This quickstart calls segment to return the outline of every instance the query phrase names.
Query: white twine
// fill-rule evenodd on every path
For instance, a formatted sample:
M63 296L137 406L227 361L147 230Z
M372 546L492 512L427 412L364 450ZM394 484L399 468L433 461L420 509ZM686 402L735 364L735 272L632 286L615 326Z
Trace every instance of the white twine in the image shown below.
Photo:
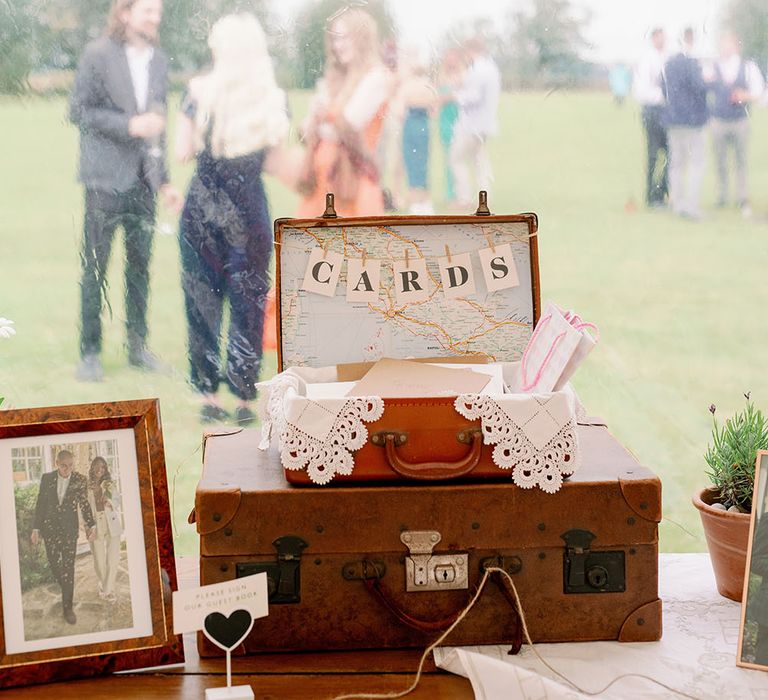
M522 628L524 638L533 653L543 666L578 692L588 696L597 696L605 692L618 681L628 678L640 678L651 682L679 696L693 700L698 700L696 697L671 687L660 681L644 674L630 673L622 674L613 679L600 690L592 691L585 689L556 669L542 657L534 645L529 634L524 614L518 593L512 577L504 570L498 567L489 567L485 571L477 590L468 604L453 623L433 643L429 645L421 656L413 683L404 691L388 693L370 693L348 694L336 696L332 700L350 700L354 699L381 700L405 697L416 689L420 682L423 671L424 664L427 658L449 635L463 620L478 600L491 573L499 573L508 581L514 594L516 607Z

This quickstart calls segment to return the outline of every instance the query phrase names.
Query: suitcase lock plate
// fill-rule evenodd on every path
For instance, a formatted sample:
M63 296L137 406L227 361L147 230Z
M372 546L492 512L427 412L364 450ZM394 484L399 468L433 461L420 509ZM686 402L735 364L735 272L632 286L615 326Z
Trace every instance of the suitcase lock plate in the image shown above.
M566 543L563 572L565 593L592 593L623 592L625 588L625 553L621 551L594 551L590 549L591 543L596 537L593 533L583 530L570 530L561 536Z
M277 560L273 562L239 562L236 566L236 577L242 577L263 572L267 573L269 604L291 604L300 602L300 562L303 549L309 544L298 536L284 536L274 540L273 545L277 551Z
M406 592L468 589L468 554L464 552L452 552L448 554L433 554L432 549L442 540L438 531L406 531L401 533L400 538L410 552L405 558Z

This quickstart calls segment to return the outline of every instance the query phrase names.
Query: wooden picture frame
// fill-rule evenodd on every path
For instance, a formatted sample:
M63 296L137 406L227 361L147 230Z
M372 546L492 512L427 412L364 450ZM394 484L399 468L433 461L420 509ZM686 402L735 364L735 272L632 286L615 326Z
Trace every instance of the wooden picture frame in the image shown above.
M110 673L115 671L183 662L182 637L173 634L171 591L177 588L163 443L157 399L0 411L0 595L0 688Z
M737 666L768 671L768 450L759 450L756 457L754 489L749 535L749 541L743 591L738 649L736 659Z

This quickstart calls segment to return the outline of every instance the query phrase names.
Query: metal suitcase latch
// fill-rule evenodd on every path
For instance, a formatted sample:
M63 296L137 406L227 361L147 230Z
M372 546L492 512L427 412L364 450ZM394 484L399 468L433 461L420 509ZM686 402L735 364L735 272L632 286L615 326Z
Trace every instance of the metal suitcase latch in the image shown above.
M563 566L564 593L590 593L621 592L625 591L625 551L592 551L590 547L596 536L589 531L573 529L561 535L566 544Z
M438 531L406 531L401 533L400 538L409 551L409 556L405 557L406 592L468 589L468 554L464 552L454 552L447 554L432 554L433 548L442 540Z
M300 603L300 563L302 551L309 545L298 536L284 536L274 540L273 545L277 550L277 562L239 562L236 566L236 574L238 578L263 572L267 572L268 599L270 604Z

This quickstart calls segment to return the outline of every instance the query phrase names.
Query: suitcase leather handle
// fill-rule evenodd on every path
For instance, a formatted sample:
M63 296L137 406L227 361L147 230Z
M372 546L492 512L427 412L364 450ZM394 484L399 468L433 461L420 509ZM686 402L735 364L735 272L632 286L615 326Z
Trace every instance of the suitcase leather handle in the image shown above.
M385 437L385 454L390 468L402 476L413 479L424 480L436 480L461 477L471 472L478 464L481 457L483 439L481 431L474 431L470 448L465 457L455 462L431 462L411 463L404 460L398 455L394 434L388 433Z
M367 590L380 600L387 609L398 619L404 624L416 630L429 633L443 631L449 627L457 618L462 610L460 610L443 619L429 620L414 617L403 610L387 592L382 586L378 578L373 578L364 580L364 584Z
M374 577L363 581L366 588L376 598L398 619L404 624L413 629L423 632L430 633L447 630L464 611L466 604L458 611L443 619L427 620L417 618L405 612L381 585L380 578ZM510 655L517 654L521 649L523 637L522 624L518 612L514 596L505 580L494 573L491 578L498 586L510 605L512 613L512 627ZM467 596L469 600L473 596Z

